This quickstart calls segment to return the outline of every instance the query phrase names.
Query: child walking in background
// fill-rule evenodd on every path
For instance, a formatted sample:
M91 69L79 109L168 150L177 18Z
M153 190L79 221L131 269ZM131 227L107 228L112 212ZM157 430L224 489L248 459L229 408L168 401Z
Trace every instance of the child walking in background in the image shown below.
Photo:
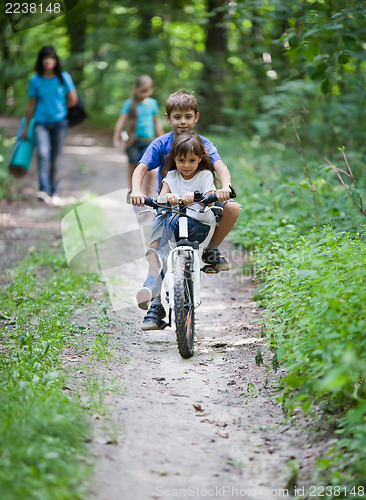
M131 189L132 176L137 164L151 142L158 136L162 135L164 132L160 119L159 114L158 102L151 97L153 89L153 82L150 76L143 75L138 77L135 83L132 97L126 100L123 104L120 115L115 127L113 141L116 148L121 144L121 133L127 123L128 138L126 151L129 161L129 186ZM153 181L153 176L151 173L147 176L146 183L146 192L149 193L151 185Z
M187 131L178 136L174 141L161 173L163 180L160 195L167 195L168 201L173 206L178 204L181 197L184 204L191 207L187 210L188 220L188 240L202 242L206 239L211 226L215 224L215 216L211 210L204 213L197 212L200 208L199 203L194 203L194 192L198 191L204 194L216 191L214 172L209 155L199 135L192 131ZM161 286L166 271L169 248L168 241L175 242L179 237L179 218L173 213L166 213L164 218L162 235L158 250L150 248L147 253L147 259L150 266L149 276L136 296L140 308L147 310L151 302L151 306L142 323L142 330L153 330L158 328L159 324L166 314L161 302Z

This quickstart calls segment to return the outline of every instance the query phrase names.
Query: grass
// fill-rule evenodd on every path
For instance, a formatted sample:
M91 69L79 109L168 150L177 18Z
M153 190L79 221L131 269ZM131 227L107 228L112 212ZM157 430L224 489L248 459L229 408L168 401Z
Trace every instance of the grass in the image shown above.
M278 143L261 144L259 138L251 141L235 137L213 140L232 173L233 183L243 207L239 221L231 236L235 242L250 250L259 286L256 297L266 308L266 335L278 361L287 368L288 375L281 383L281 400L290 414L299 405L318 422L320 432L326 430L333 436L331 448L326 455L318 458L315 475L322 484L333 486L328 498L356 498L351 492L356 490L358 498L366 498L364 489L366 464L364 452L366 445L366 336L365 291L366 245L365 238L366 220L360 209L365 201L365 164L363 156L354 152L345 153L354 174L354 181L339 182L334 172L319 154L306 151L300 155ZM330 161L338 168L345 169L341 154L337 150ZM345 488L339 495L335 493L342 484Z
M62 351L64 347L76 341L83 333L72 320L72 315L76 308L90 304L90 291L97 276L77 274L69 270L61 253L51 253L47 250L32 254L7 272L0 296L0 314L2 330L0 341L0 479L2 500L59 499L81 499L84 492L84 481L90 471L91 463L86 443L91 437L90 417L86 407L91 406L90 401L84 406L76 391L70 395L65 386L69 373L62 369ZM104 344L103 353L107 352Z

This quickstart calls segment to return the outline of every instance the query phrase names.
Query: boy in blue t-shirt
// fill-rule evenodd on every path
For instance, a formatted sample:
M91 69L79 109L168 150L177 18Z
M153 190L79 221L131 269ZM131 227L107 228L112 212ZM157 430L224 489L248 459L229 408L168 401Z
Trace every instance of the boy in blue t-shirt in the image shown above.
M165 118L172 127L172 131L155 139L146 150L134 172L132 179L132 188L130 196L132 205L143 206L145 196L141 189L142 182L146 173L154 169L158 168L159 185L161 181L161 171L164 165L166 156L169 152L176 137L185 131L192 130L199 118L198 103L194 96L185 91L177 91L169 96L166 102L166 109ZM234 226L239 215L240 207L237 202L223 203L223 208L219 222L208 245L204 250L202 256L203 262L211 265L220 271L230 270L231 266L221 254L219 246ZM216 194L219 202L225 202L230 199L230 191L231 178L230 173L211 141L201 136L203 142L209 154L214 169L217 173L222 185L221 189L217 190ZM143 330L158 328L159 323L165 316L165 311L160 301L160 297L152 297L151 305L144 319ZM159 245L163 229L159 222L158 215L154 220L150 247L156 250ZM147 309L149 301L137 302L140 308Z

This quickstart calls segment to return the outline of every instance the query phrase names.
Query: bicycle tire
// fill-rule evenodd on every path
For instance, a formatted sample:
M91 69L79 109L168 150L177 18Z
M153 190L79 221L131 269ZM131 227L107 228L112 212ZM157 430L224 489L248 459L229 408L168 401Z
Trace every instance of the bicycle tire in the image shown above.
M188 358L192 356L194 352L195 320L195 312L193 296L193 289L192 274L189 268L189 257L182 255L178 255L174 267L174 312L178 347L180 355L184 358Z

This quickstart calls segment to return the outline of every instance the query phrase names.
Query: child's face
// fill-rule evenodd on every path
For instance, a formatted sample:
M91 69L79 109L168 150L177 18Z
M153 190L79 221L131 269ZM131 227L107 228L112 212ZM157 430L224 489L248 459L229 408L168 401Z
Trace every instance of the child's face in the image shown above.
M175 162L177 169L182 175L183 179L188 180L194 177L197 171L198 166L201 160L201 158L193 153L189 151L186 156L182 155L175 156Z
M174 108L170 115L165 114L165 117L168 123L171 124L173 130L173 134L175 137L185 132L193 129L195 124L198 121L199 115L198 111L196 114L193 110L188 110L182 111Z
M140 87L135 90L135 94L140 102L149 97L152 95L152 90L153 90L151 85L146 86Z

